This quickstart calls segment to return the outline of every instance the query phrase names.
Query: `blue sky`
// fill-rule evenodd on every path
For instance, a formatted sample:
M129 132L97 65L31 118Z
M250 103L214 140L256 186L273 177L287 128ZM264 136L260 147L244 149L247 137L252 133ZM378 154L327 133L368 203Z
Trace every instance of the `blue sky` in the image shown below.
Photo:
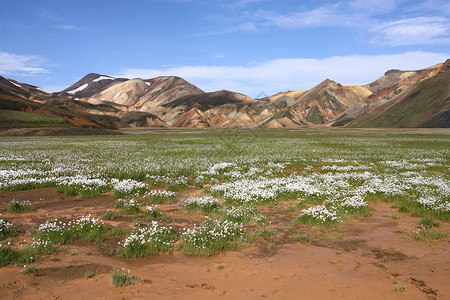
M163 75L174 75L182 77L206 91L225 89L236 91L255 97L262 92L268 95L281 91L308 89L328 78L343 84L365 84L377 79L388 69L416 69L425 68L450 58L450 2L445 0L358 0L336 1L246 0L168 0L164 1L148 0L0 0L0 75L39 86L49 91L62 90L90 72L129 78L151 78Z

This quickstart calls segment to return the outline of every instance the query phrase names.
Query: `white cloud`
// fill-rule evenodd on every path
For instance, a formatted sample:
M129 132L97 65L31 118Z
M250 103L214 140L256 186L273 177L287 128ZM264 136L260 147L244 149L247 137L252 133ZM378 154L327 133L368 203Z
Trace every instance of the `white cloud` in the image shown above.
M355 19L342 11L339 3L332 5L324 5L311 10L300 11L289 14L275 14L268 12L259 13L259 16L267 19L270 23L283 28L303 28L318 27L339 25L344 26L349 26Z
M82 30L83 28L77 26L64 24L59 26L61 29L70 30Z
M376 35L372 42L376 44L387 45L391 46L408 45L442 44L440 45L450 44L450 20L442 17L415 17L417 18L404 19L379 25L373 28L372 30Z
M222 53L218 53L213 55L210 57L217 59L221 59L226 57L226 55Z
M350 8L360 13L367 14L372 14L383 13L385 14L392 11L397 8L400 3L406 0L353 0L349 2Z
M260 93L273 94L281 91L306 89L311 88L327 78L334 80L342 84L367 84L379 78L389 69L396 69L411 70L425 68L444 61L450 57L450 53L435 53L419 51L388 55L363 55L337 56L320 59L297 58L289 59L277 59L244 66L204 66L182 66L158 69L146 69L132 68L123 70L115 77L138 78L152 78L160 76L179 76L196 85L200 88L208 92L226 89L242 93L254 97Z
M63 19L63 18L57 15L48 9L41 7L35 10L39 18L46 20L55 21L62 21Z
M4 52L0 52L0 74L6 75L27 76L34 76L45 73L49 73L50 72L46 69L41 66L45 61L45 59L39 56L33 55L21 55Z
M450 44L450 21L447 16L450 9L450 4L442 0L412 1L404 0L351 0L323 4L286 13L280 13L273 10L250 12L243 14L252 26L251 30L256 31L263 27L270 26L288 30L328 27L352 27L367 36L369 41L380 46L421 45L445 45ZM219 33L230 33L236 31L244 31L246 28L234 27L233 30L224 31ZM403 18L395 18L395 16L403 16Z

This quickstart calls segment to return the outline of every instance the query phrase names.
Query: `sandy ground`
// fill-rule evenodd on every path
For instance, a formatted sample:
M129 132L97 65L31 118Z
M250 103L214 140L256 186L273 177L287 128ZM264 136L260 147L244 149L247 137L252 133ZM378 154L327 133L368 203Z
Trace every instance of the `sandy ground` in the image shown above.
M379 202L371 204L372 216L348 221L345 227L315 232L293 222L299 212L287 212L281 207L262 209L279 233L267 238L258 238L242 250L224 252L208 257L190 257L176 251L143 259L125 259L114 255L117 242L113 240L99 244L78 240L71 244L60 247L61 251L51 255L40 256L34 265L41 270L35 273L21 274L22 266L9 266L0 268L0 299L225 299L450 299L450 266L449 237L439 241L429 242L418 242L410 239L405 233L416 229L419 219L404 213L400 213L389 204ZM16 224L19 235L13 238L13 246L30 243L32 230L49 218L72 219L88 214L99 217L107 210L114 207L115 200L108 195L74 202L71 197L55 194L52 188L44 189L0 194L0 212L9 220ZM162 212L172 217L164 222L178 226L184 226L202 219L200 215L178 213L176 204L162 206ZM135 285L119 288L113 287L110 282L110 270L128 268L140 281ZM13 199L30 201L38 208L34 211L13 215L6 212L7 204ZM305 244L290 241L288 237L294 233L307 232L313 236L312 241ZM133 215L106 222L113 226L130 227L134 219ZM441 231L450 232L450 224L441 221ZM403 293L392 290L397 283L407 288ZM397 214L401 219L395 220L387 215ZM86 279L86 272L91 272L95 276ZM193 195L197 190L183 192Z

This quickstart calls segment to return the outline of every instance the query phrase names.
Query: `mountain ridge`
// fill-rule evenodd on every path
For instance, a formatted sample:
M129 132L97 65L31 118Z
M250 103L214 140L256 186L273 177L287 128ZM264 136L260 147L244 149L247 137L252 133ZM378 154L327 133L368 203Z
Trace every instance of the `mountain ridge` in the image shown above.
M308 90L280 92L261 99L255 99L240 93L224 90L207 93L182 78L174 76L162 76L149 79L136 78L132 79L113 77L96 73L89 73L67 88L57 93L47 93L37 87L0 76L0 104L0 108L22 111L45 111L45 113L62 116L75 126L93 128L160 127L216 128L239 127L254 128L258 127L277 128L324 127L335 126L362 127L366 126L385 127L450 127L448 91L450 76L439 74L446 73L450 74L450 59L446 62L416 71L389 70L377 80L365 85L342 85L328 78ZM396 122L389 121L386 116L392 113L393 107L397 107ZM426 113L418 114L411 106L421 106L423 103ZM408 114L419 116L420 122L407 122Z

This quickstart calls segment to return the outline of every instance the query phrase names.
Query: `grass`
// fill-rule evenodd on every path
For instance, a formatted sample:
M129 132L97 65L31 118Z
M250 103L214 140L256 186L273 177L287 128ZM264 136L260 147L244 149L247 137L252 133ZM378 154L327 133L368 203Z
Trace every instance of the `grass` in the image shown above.
M137 278L133 276L130 271L126 272L124 270L118 271L120 270L112 270L110 274L111 278L111 282L113 286L117 287L121 287L135 284Z
M401 293L405 292L407 289L407 285L404 283L400 282L396 282L393 287L392 290L396 292Z
M145 217L149 219L157 219L161 217L162 216L159 208L153 207L147 207L147 210L146 210L141 214Z
M141 203L135 199L134 198L130 199L121 199L121 198L117 200L116 204L116 208L121 208L122 210L122 214L127 215L135 215L141 212Z
M394 207L399 209L399 212L405 212L409 213L414 216L436 219L446 221L450 221L450 214L448 211L436 210L431 210L427 208L415 201L411 201L411 199L406 197L401 197L395 202Z
M175 197L171 196L159 195L155 195L157 196L144 197L139 199L139 202L143 204L172 204L176 203L176 201Z
M278 230L274 228L262 228L259 233L259 237L260 236L264 238L269 238L278 235Z
M121 227L114 227L107 233L107 237L113 237L122 236L126 234L127 232L127 230Z
M419 229L419 230L409 233L409 236L413 239L417 241L421 241L428 242L445 238L448 234L442 231L431 229Z
M345 208L340 210L339 214L342 219L357 218L366 217L371 215L371 213L370 209L366 206L361 206L363 207L353 208Z
M100 196L101 194L110 190L110 188L108 187L96 186L86 186L84 185L78 184L76 185L66 185L58 186L56 190L55 191L56 194L63 194L67 196L73 196L75 201L79 201L85 198L91 198Z
M391 218L391 219L396 220L400 219L400 216L397 214L387 214L382 216L386 217Z
M296 206L290 206L288 207L283 209L283 212L294 212L298 209L297 208Z
M109 227L103 224L94 222L90 220L77 222L75 219L71 225L65 226L61 226L61 223L53 222L46 223L46 227L36 232L35 239L46 242L56 244L67 244L72 242L77 239L84 238L88 241L103 242L106 238L107 234L109 230Z
M299 234L294 234L289 237L290 240L295 242L306 243L310 242L311 240L312 239L310 235L306 233L297 233Z
M22 202L16 200L12 200L8 207L8 212L13 213L20 213L28 211L34 210L34 206L32 206L30 202L26 201L22 201Z
M299 217L297 222L320 230L339 226L347 219L369 215L370 211L365 206L359 210L339 207L343 198L359 193L365 202L377 200L392 203L400 210L415 216L432 219L419 224L430 229L437 227L433 222L444 222L450 219L450 214L444 209L448 203L441 188L448 185L449 171L448 149L450 144L448 130L422 130L407 131L401 130L248 130L236 131L237 139L223 140L222 130L163 130L153 129L145 134L132 134L120 136L44 137L33 136L24 138L10 137L0 137L1 169L10 172L11 177L0 177L0 192L61 184L60 178L77 176L95 179L108 178L105 189L118 189L114 195L134 196L137 203L103 215L104 220L113 220L124 212L139 217L144 227L155 218L168 225L173 221L151 214L145 218L145 205L156 204L172 204L190 194L182 191L176 196L150 196L153 188L183 189L193 185L195 177L208 194L216 193L224 198L225 206L219 209L230 208L227 204L238 204L240 208L256 207L254 214L240 215L213 213L211 217L241 223L264 224L254 221L265 212L295 212L300 213L314 206L322 205L338 215L338 219L331 219L308 216ZM233 248L243 240L241 235L217 240L203 232L188 241L179 236L181 250L194 255L209 255L217 251ZM51 237L54 243L69 243L78 238L96 241L112 238L116 243L119 237L125 237L127 232L109 230L79 234L68 232L60 232L58 237ZM88 188L74 186L58 187L58 191L75 197L96 195L101 189L89 193ZM125 186L120 192L113 180L132 179L146 186L141 190L127 192ZM437 199L442 208L417 202L422 196ZM232 184L240 181L241 185L233 190L215 190L216 187ZM257 238L274 236L276 232L263 228ZM232 163L227 167L214 171L214 167L223 163ZM201 248L201 237L208 238L207 247ZM245 226L258 232L260 226ZM386 216L396 220L397 213ZM303 230L305 226L296 224L295 228ZM302 240L302 236L291 236L295 240ZM9 238L12 233L6 233L3 238ZM269 210L278 203L283 205ZM293 165L301 167L291 171ZM298 176L296 171L302 171L302 176ZM287 235L295 235L294 229ZM226 143L232 140L233 147Z
M332 232L333 231L329 232L324 232L320 235L320 239L321 238L325 240L341 240L345 238L345 235L341 233L337 232Z
M21 274L25 274L36 273L41 270L39 269L41 268L38 268L33 265L25 265L23 269L20 272Z
M35 247L30 246L20 249L13 249L9 247L0 247L0 268L7 265L18 264L29 264L36 260L40 254L50 254L56 251L56 248L51 245L43 246Z
M7 110L0 110L0 125L8 127L76 127L62 117L60 116L31 112L27 112Z
M342 225L342 222L338 219L334 220L328 219L325 220L319 219L309 215L302 215L297 218L297 222L305 225L308 227L314 227L320 230L323 229L337 227Z
M111 210L109 210L101 216L101 219L104 220L114 220L120 217L120 214L118 212Z
M0 241L2 241L8 238L16 235L16 232L9 227L13 226L13 224L6 219L2 218L0 218Z
M419 221L419 225L420 225L425 228L431 228L436 227L434 228L440 227L440 222L437 221L431 218L427 217L425 217Z
M217 203L202 205L200 205L196 203L191 203L184 205L184 207L182 209L183 211L188 212L193 212L205 214L208 214L213 212L220 208L220 205Z

